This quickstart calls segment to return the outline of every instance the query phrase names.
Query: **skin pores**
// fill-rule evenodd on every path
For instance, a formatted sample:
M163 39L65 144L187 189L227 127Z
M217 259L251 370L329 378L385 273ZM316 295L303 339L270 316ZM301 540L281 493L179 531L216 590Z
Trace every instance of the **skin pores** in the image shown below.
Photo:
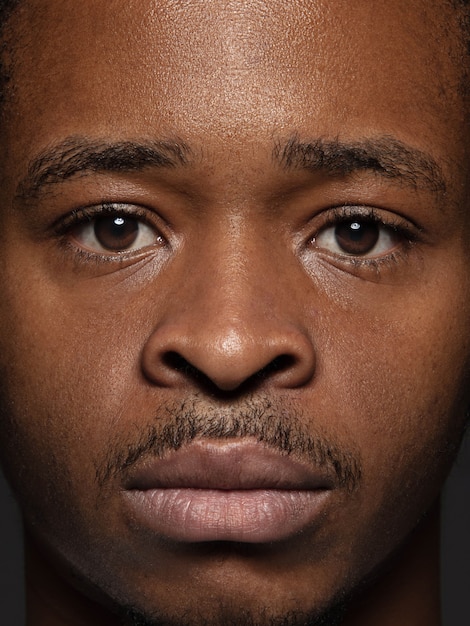
M436 2L333 2L138 2L62 2L25 2L10 22L12 89L3 120L0 365L2 373L2 460L21 504L31 538L73 585L113 607L132 606L142 613L176 620L254 619L264 623L287 614L316 615L353 588L399 548L437 498L463 430L468 400L469 237L466 112L461 90L461 41L443 31L460 32L455 15ZM129 491L211 489L210 495L180 494L183 504L129 504ZM219 492L251 491L223 501ZM272 534L262 534L262 509ZM269 491L275 501L252 491Z

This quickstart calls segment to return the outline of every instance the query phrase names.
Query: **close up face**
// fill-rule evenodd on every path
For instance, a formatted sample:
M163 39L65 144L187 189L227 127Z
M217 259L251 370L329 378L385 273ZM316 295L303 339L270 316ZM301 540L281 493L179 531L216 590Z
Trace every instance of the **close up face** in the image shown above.
M436 500L462 434L468 402L469 320L470 309L467 117L462 90L461 47L457 14L441 2L317 0L232 2L26 0L8 24L10 91L2 123L0 269L2 462L22 508L27 528L65 577L104 603L179 624L206 620L261 624L318 615L361 583L399 547Z

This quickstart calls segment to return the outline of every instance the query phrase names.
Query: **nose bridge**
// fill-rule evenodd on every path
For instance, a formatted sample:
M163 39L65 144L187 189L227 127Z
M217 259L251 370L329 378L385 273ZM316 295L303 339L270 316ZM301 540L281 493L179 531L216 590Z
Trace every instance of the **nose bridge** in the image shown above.
M191 256L191 272L187 274L188 311L199 318L198 328L202 332L206 329L214 336L227 337L227 346L230 345L229 337L234 338L237 333L246 337L259 332L268 333L268 320L274 321L274 317L287 315L282 311L284 300L280 293L283 280L283 273L278 265L276 254L273 254L272 243L266 232L240 220L234 220L227 224L220 223L204 246L204 251L195 251ZM259 325L264 328L261 332Z
M204 302L200 302L204 306L212 306L215 313L219 316L219 320L229 324L236 324L249 317L253 321L269 294L263 286L262 276L267 277L267 272L271 269L266 267L265 252L261 245L256 246L255 242L239 238L232 238L216 248L206 261L205 274L207 278Z
M188 246L185 252L184 275L163 322L156 329L146 348L145 357L146 369L156 381L170 384L181 379L181 371L197 371L222 390L234 390L258 373L268 371L285 385L298 386L311 375L313 364L313 348L309 339L293 317L293 295L286 290L286 281L280 271L280 263L265 232L232 224L218 225L201 245Z

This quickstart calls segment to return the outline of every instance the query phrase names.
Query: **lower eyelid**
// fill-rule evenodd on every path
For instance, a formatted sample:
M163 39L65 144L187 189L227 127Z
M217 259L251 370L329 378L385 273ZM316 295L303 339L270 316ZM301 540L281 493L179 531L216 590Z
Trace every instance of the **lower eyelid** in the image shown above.
M76 265L77 270L79 270L87 265L97 267L108 264L119 269L126 267L147 256L145 248L133 251L116 253L101 253L97 251L92 251L75 243L69 238L61 238L60 247L66 255L66 259Z

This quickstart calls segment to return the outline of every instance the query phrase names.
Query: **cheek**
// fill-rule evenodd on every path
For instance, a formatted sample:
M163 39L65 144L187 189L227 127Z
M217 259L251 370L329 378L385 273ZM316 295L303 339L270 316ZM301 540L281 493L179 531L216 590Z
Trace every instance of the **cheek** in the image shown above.
M351 316L341 319L342 332L330 349L330 357L325 363L325 378L328 382L325 404L335 403L330 412L330 424L358 446L363 460L363 489L368 495L363 509L387 512L393 520L417 518L437 496L458 448L465 426L467 408L470 404L468 338L461 333L469 317L466 307L454 307L455 299L450 297L419 306L419 298L407 308L406 323L389 311L387 321L369 316L359 332ZM329 415L326 405L320 414ZM447 322L444 329L442 322L444 318ZM452 302L452 311L447 305Z
M97 468L107 464L107 452L114 438L136 438L141 422L150 420L154 405L146 401L145 392L138 394L138 351L142 342L122 325L122 333L118 332L111 318L98 323L85 316L73 323L74 317L62 316L51 310L41 324L23 317L15 328L17 341L7 341L7 363L2 359L0 374L7 382L0 395L1 418L5 426L0 437L0 456L8 479L20 503L27 527L57 554L65 555L80 571L91 553L109 553L103 546L110 538L124 533L115 492L109 498L97 482ZM92 566L99 570L99 563Z
M64 536L74 536L67 525L79 520L80 516L93 514L98 494L96 483L96 467L116 429L122 428L123 416L128 419L132 407L136 423L144 413L138 402L135 385L138 378L138 356L142 339L136 337L132 326L124 323L116 310L100 311L94 306L79 305L79 298L69 300L67 304L53 292L40 295L31 287L27 296L14 294L4 300L0 314L3 322L3 331L0 338L0 374L4 382L0 395L2 427L0 436L1 456L8 478L19 495L26 514L36 525L47 527L50 522L46 519L52 510L55 518L60 519Z

